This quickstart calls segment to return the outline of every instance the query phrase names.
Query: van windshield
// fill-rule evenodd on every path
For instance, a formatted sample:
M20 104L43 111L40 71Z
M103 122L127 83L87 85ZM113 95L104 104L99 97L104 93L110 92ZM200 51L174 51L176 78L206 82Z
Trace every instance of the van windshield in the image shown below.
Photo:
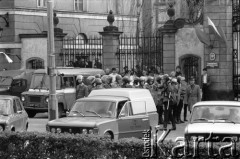
M0 76L0 87L3 87L1 88L6 87L10 87L13 79L11 76Z
M32 78L31 85L30 84L30 89L42 89L49 90L50 86L50 79L48 75L46 74L34 74ZM56 89L59 90L60 88L60 80L59 76L57 76L56 81Z
M116 103L111 101L79 101L75 103L69 115L70 116L88 116L105 117L115 117L116 115Z

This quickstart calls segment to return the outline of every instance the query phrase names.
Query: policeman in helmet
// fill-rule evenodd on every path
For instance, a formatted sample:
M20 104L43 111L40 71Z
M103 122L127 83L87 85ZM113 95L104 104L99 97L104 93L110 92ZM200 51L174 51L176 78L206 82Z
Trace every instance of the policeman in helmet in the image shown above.
M124 78L123 76L122 82L122 86L120 87L125 88L132 88L131 84L130 86L130 81L129 77L125 76Z
M111 84L112 88L121 88L122 82L122 76L118 74L116 77L116 81L115 82Z
M95 86L94 80L95 82L95 76L89 76L87 79L88 87L89 93L90 95L90 93Z
M76 79L78 84L76 90L76 99L87 97L89 93L88 88L83 82L83 76L82 75L78 75Z
M141 76L139 80L139 88L145 89L145 87L146 77L142 76Z
M103 75L101 78L103 85L103 87L107 89L111 88L110 82L109 81L111 80L109 75Z
M102 80L100 78L96 78L94 82L95 84L95 88L94 86L93 90L104 89L104 87L102 85Z

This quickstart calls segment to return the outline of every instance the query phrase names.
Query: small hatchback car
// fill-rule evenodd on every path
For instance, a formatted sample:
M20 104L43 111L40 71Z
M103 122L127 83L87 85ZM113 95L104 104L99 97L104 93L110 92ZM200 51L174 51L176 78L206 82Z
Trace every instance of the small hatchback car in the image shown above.
M2 95L0 97L0 132L5 131L26 131L28 128L28 116L25 110L24 109L19 97L14 96Z
M206 139L212 139L216 138L219 140L223 139L227 137L239 137L240 135L240 104L239 102L227 101L212 101L208 102L202 102L196 103L193 107L192 116L191 114L190 120L186 128L185 129L185 139L190 140L194 137L203 137Z

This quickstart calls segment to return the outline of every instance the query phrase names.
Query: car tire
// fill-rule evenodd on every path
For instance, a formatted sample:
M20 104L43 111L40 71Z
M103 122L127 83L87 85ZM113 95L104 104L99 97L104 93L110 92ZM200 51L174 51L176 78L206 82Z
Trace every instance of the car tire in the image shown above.
M58 104L58 118L64 117L63 116L63 105L62 104Z
M32 111L28 110L27 113L30 118L36 117L35 116L37 113L34 111Z

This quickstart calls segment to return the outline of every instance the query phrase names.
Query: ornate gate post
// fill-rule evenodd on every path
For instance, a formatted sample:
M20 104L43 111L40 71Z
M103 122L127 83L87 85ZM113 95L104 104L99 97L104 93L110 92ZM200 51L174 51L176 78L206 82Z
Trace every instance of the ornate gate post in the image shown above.
M114 67L117 68L119 67L119 62L117 52L118 54L120 44L119 37L122 33L123 32L118 31L118 27L112 25L115 20L114 21L114 16L112 11L110 10L109 14L107 18L109 24L110 25L103 28L104 31L98 33L102 35L103 43L102 50L103 48L103 69L110 68L110 69Z

